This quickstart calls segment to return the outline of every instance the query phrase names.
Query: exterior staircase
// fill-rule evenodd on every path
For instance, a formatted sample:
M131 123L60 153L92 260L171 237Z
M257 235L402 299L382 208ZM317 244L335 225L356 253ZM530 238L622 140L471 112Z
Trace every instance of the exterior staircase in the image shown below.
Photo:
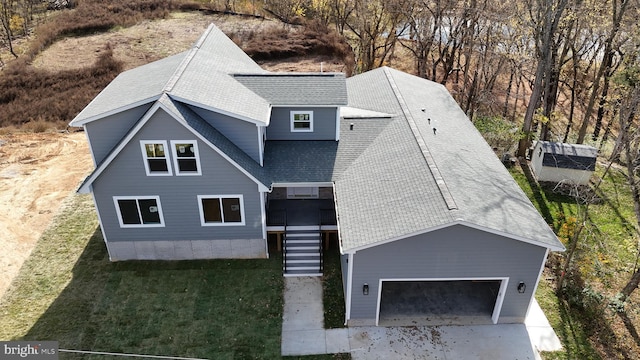
M319 226L287 226L285 230L285 237L283 253L283 268L284 276L322 276L323 265L321 232Z

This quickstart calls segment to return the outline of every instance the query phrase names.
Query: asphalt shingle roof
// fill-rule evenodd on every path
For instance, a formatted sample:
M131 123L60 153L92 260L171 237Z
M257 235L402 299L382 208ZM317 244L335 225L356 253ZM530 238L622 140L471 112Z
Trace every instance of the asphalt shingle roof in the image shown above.
M159 97L168 81L171 79L175 70L186 57L188 52L184 52L179 54L162 59L137 68L126 71L120 74L91 101L74 119L70 124L72 126L80 126L85 122L100 118L114 112L125 109L129 106L136 104L140 105L145 102L150 102L155 100Z
M381 68L348 79L349 106L381 112L398 114L384 130L336 180L336 196L341 227L342 250L350 250L456 222L464 222L557 249L564 248L560 242L472 124L443 86L393 69ZM440 185L417 142L422 140L445 186ZM455 204L453 208L444 199L449 195ZM409 130L413 122L418 133ZM340 134L350 134L347 129Z
M266 99L273 105L347 105L347 94L344 74L336 73L271 73L267 74L235 74L233 78L257 94Z

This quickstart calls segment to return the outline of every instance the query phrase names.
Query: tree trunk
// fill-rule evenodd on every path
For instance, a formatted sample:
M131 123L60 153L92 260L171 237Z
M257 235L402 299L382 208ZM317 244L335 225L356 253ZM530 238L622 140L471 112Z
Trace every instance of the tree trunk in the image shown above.
M637 289L640 283L640 269L637 269L630 279L621 292L622 296L620 301L626 301L631 294Z
M600 97L594 130L592 137L594 141L598 139L601 128L604 115L606 102L608 94L609 87L611 74L611 71L607 71L604 77L604 82L601 96ZM607 62L612 63L612 58ZM613 58L613 52L609 56Z

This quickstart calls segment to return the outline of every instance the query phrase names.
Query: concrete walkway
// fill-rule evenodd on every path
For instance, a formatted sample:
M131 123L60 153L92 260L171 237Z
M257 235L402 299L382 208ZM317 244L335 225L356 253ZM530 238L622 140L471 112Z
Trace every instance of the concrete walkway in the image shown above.
M540 359L538 351L553 351L561 349L561 344L537 303L532 304L529 314L524 324L485 325L473 326L425 326L403 327L359 327L324 330L322 294L322 281L320 277L285 277L283 324L282 329L282 356L307 355L350 352L353 360L392 359L530 359Z

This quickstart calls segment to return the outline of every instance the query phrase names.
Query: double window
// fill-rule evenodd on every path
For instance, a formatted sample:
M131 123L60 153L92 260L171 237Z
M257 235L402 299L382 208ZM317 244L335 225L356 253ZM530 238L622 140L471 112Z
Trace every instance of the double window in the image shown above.
M291 132L313 132L313 111L291 111L290 120L290 128Z
M221 226L244 225L244 216L243 195L198 195L198 203L200 212L201 226Z
M167 146L167 141L161 140L144 140L140 142L143 156L146 174L149 176L169 176L173 175L171 165L169 158L169 152L173 160L176 175L201 175L197 142L192 140L187 140L171 141L171 151Z
M120 196L113 198L120 226L124 228L129 227L164 227L164 223L159 196L146 196L142 197L130 196Z

